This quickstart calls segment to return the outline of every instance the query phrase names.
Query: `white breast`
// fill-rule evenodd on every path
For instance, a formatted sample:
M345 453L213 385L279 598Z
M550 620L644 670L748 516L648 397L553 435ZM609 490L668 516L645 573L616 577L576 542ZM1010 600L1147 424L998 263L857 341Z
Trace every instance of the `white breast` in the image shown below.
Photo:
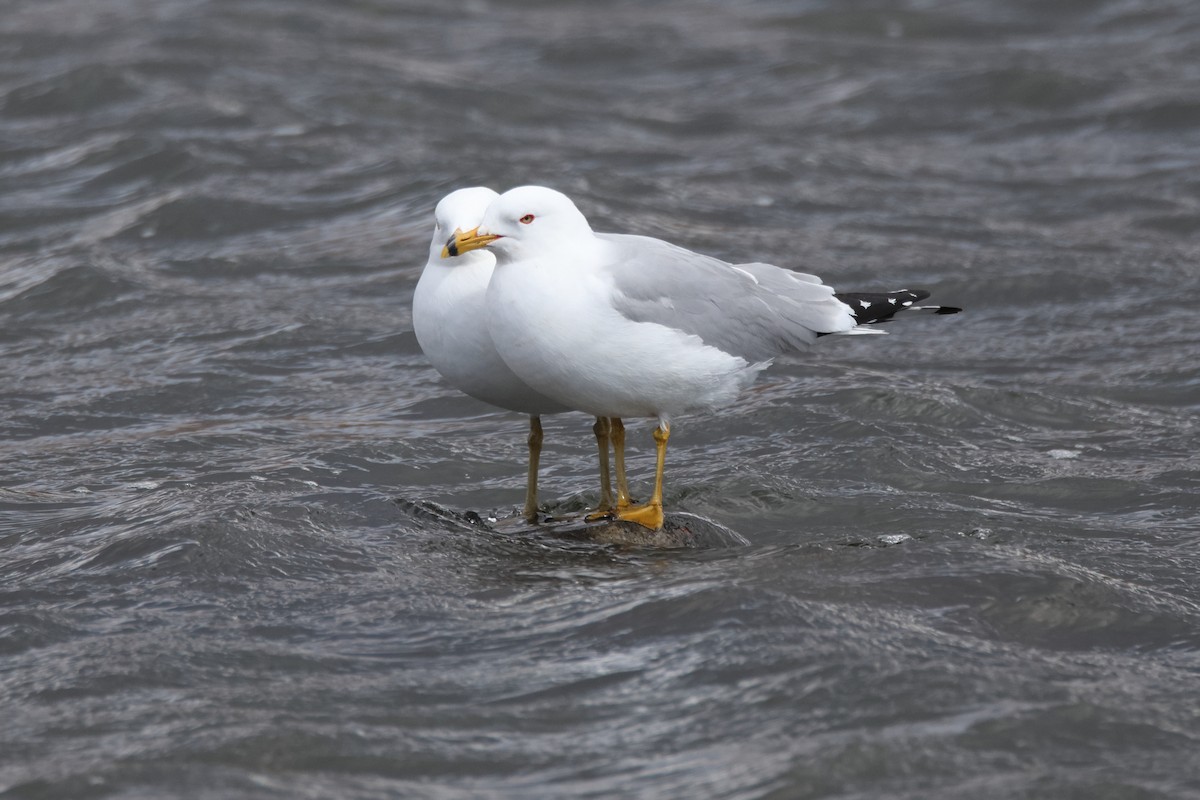
M424 270L413 295L413 325L420 346L437 371L458 390L490 404L527 414L557 413L568 409L534 390L508 367L497 352L487 328L485 308L486 292L494 260L490 253L469 253L456 259L452 267L431 261Z

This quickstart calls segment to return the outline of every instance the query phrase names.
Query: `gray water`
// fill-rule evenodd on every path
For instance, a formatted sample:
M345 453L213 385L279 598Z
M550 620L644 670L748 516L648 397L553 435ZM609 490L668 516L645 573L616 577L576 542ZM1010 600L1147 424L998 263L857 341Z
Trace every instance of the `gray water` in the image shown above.
M1200 323L1200 8L1191 0L576 3L484 0L7 0L0 20L0 798L1200 798ZM922 287L965 314L897 320L886 337L832 337L769 372L732 408L675 422L667 467L667 510L723 534L672 543L600 540L512 523L523 488L525 420L458 395L428 366L411 331L409 307L439 197L459 185L551 184L573 196L598 229L655 235L722 258L800 266L846 291ZM567 518L597 501L589 418L547 417L542 494L550 513ZM648 491L653 452L648 421L630 421L631 472L638 495Z

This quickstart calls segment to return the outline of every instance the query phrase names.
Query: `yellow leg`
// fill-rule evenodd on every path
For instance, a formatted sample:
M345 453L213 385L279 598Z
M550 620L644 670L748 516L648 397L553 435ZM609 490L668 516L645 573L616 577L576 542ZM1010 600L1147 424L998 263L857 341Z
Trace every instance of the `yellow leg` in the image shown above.
M613 502L609 461L610 422L607 418L597 417L593 429L597 441L599 472L601 491L600 502L596 510L586 515L585 519L589 521L605 518L611 515L613 508Z
M656 444L656 472L653 492L649 502L643 505L620 510L614 515L617 519L634 522L652 530L662 529L664 518L662 504L662 488L666 449L669 436L669 423L660 420L660 425L653 431Z
M527 488L524 511L525 519L532 523L537 523L537 495L538 469L543 438L543 432L539 415L530 415L530 431L528 439L529 455L529 462L527 478Z
M625 467L624 453L625 441L625 428L620 418L614 417L609 419L609 427L614 456L614 464L616 473L617 493L616 507L618 510L628 508L631 504Z

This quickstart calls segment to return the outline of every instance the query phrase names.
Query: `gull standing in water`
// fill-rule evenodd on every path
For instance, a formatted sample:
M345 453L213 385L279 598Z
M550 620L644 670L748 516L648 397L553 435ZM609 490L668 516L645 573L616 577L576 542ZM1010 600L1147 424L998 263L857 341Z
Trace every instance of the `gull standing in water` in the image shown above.
M442 251L443 258L459 258L485 248L496 254L496 268L486 294L488 331L501 359L526 383L561 404L600 417L656 417L656 481L648 504L614 510L612 516L658 530L663 525L662 480L671 419L681 413L711 410L731 403L775 357L809 346L822 334L883 332L859 325L884 320L929 295L918 291L838 295L818 278L767 264L734 265L648 237L594 233L585 217L567 196L542 186L515 187L491 202L478 228L455 232ZM955 313L958 308L930 307L939 313Z
M457 389L488 404L530 415L529 458L524 515L529 522L536 522L538 469L542 439L541 415L564 412L573 409L538 392L519 378L502 360L493 343L486 324L485 297L496 259L492 252L480 250L445 259L440 257L445 240L456 231L478 226L485 211L498 194L487 187L457 189L442 199L436 207L434 229L428 259L414 292L412 314L414 331L421 348L437 371ZM598 418L593 429L597 438L600 462L601 496L599 514L615 509L610 487L608 448L611 426L607 418ZM618 462L618 486L625 486L623 462Z

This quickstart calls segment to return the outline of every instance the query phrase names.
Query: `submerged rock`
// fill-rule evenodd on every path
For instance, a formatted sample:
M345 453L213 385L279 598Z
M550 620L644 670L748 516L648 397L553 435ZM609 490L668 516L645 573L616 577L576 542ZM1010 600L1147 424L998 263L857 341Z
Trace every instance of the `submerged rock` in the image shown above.
M459 512L431 502L396 499L397 504L414 517L424 518L451 528L486 531L512 537L535 536L629 547L670 549L681 548L735 547L750 544L747 539L724 525L687 512L667 512L662 530L650 530L634 523L615 520L586 521L583 514L556 516L540 513L538 522L532 523L517 514L503 517L471 511Z
M534 526L521 520L526 526L560 537L633 547L666 548L694 548L745 546L750 542L734 531L714 521L687 512L672 512L665 515L663 528L655 532L635 523L613 520L585 521L581 518L557 519L550 518Z

